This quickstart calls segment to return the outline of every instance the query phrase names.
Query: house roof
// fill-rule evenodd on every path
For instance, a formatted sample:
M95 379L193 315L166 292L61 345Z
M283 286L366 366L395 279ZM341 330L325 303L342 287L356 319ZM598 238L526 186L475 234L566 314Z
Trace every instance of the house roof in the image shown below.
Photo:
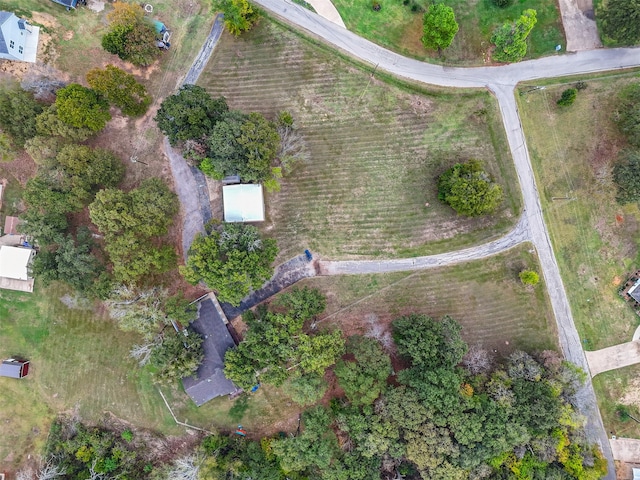
M7 235L19 235L19 232L17 230L17 226L19 225L20 221L18 217L6 216L5 218L5 222L4 226L3 233Z
M261 184L239 184L235 185L227 185L223 186L224 219L227 222L253 222L264 221L265 217L263 189Z
M14 14L11 12L4 11L0 11L0 27L2 27ZM3 33L1 28L0 29L0 53L8 53L8 47Z
M55 3L57 3L64 6L68 8L74 8L77 6L78 0L51 0Z
M8 246L4 245L0 247L0 277L19 280L29 280L28 267L29 263L35 251L29 248Z
M636 281L636 283L627 291L628 295L632 297L635 301L640 303L640 279Z
M39 34L39 28L30 24L27 20L18 18L13 12L0 11L0 58L5 59L23 61L32 63L36 62Z
M4 377L17 378L21 378L22 367L25 362L10 359L3 361L0 365L0 376Z
M216 397L233 393L237 391L237 387L224 376L224 355L229 348L233 348L235 344L225 324L214 305L212 300L207 299L199 303L198 317L190 326L203 337L204 360L196 372L196 376L183 378L183 385L187 394L191 397L198 407Z

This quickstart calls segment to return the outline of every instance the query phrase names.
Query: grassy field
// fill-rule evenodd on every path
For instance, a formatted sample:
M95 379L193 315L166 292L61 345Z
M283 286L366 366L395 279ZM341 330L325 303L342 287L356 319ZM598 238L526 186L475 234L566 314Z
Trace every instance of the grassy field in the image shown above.
M491 36L496 26L516 20L525 9L534 8L537 12L537 23L529 38L527 59L553 54L557 44L564 46L564 34L559 11L556 0L516 0L508 8L498 8L489 0L444 0L443 3L453 8L460 28L451 46L444 50L441 56L436 52L426 50L421 43L423 13L430 2L426 0L409 0L406 6L402 0L381 0L381 10L377 12L372 9L372 2L360 0L335 0L334 3L346 24L347 28L374 42L403 54L424 60L464 65L479 65L490 61ZM416 5L418 9L413 11L412 5Z
M577 326L586 349L593 350L631 340L640 319L617 293L629 274L640 266L638 255L638 235L640 216L637 205L619 206L614 199L616 186L612 183L610 169L618 151L626 145L612 121L617 92L625 85L640 80L638 71L618 75L585 77L588 87L579 93L575 104L564 110L554 104L567 84L555 85L548 80L545 90L530 91L530 87L521 87L527 93L519 98L519 108L535 170L547 223ZM616 412L616 406L622 404L630 406L631 415L640 414L637 408L640 386L635 380L640 369L637 365L596 375L593 381L606 429L619 436L640 438L640 426L632 420L622 422Z
M491 258L450 267L411 273L326 277L318 277L305 280L303 284L318 288L329 298L326 314L318 323L330 322L338 326L346 335L361 334L373 335L384 340L387 336L389 322L401 315L412 313L423 313L437 318L448 314L461 323L463 337L470 345L479 344L506 354L517 348L529 350L556 349L555 324L543 282L534 288L526 287L519 280L518 273L525 268L538 269L537 258L530 251L531 246L526 244Z
M526 134L547 223L577 326L586 348L591 350L629 341L640 319L618 295L619 284L625 282L628 275L638 267L638 225L640 214L636 205L619 206L614 199L616 187L612 184L610 169L619 149L624 146L624 139L620 137L612 121L617 92L625 85L639 79L637 72L623 75L587 80L588 87L579 93L575 105L562 109L555 102L567 85L548 85L545 90L530 91L519 98L519 109Z
M299 164L283 183L281 192L267 195L267 221L263 230L277 238L283 260L309 248L326 256L345 258L427 254L485 241L503 233L515 222L520 208L519 189L494 98L485 92L456 93L417 91L402 85L390 85L351 65L264 19L251 33L238 39L224 35L199 82L214 95L224 95L232 108L260 112L273 119L279 110L291 111L310 152L310 161ZM454 211L437 200L436 177L453 163L470 158L481 159L505 189L506 199L498 213L490 218L468 219L457 216Z
M634 365L629 367L603 373L594 377L593 384L598 399L599 407L606 430L620 437L640 438L640 424L631 419L622 421L615 408L620 405L626 405L630 414L640 420L640 381L640 365Z
M180 429L173 427L171 419L149 378L141 374L134 361L128 357L128 351L138 339L132 335L121 333L104 314L88 306L70 309L60 301L68 293L63 288L54 286L46 289L37 288L33 295L0 290L0 357L19 355L32 360L30 375L21 381L0 377L0 423L3 427L0 437L0 463L7 464L20 461L21 452L28 452L43 445L47 435L49 422L59 412L77 410L81 417L88 421L98 421L107 411L135 425L158 429L167 433L180 433Z

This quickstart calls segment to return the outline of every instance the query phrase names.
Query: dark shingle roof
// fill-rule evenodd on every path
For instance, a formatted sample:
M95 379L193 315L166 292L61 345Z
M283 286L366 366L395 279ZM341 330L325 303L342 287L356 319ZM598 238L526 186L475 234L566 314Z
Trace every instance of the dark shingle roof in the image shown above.
M4 54L8 53L7 43L6 42L1 27L0 30L0 53ZM13 15L12 12L0 11L0 27Z
M226 326L211 300L207 299L199 304L198 319L191 323L192 328L203 336L204 340L203 344L204 356L203 362L198 369L195 377L187 377L183 379L183 386L196 405L200 406L213 398L235 392L237 388L232 382L225 377L223 372L224 364L224 354L229 348L233 348L235 344Z

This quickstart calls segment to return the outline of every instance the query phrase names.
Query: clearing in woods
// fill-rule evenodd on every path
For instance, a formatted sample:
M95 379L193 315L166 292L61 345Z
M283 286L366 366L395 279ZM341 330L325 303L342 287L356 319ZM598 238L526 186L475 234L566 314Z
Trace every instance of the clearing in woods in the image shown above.
M388 274L317 277L303 280L301 284L320 289L329 298L326 312L317 323L319 328L326 324L336 325L347 336L357 334L375 336L385 343L390 342L389 322L402 315L412 313L424 313L437 319L448 314L462 325L462 336L469 345L478 344L485 348L508 354L518 348L530 351L558 348L555 332L555 324L543 281L534 288L524 286L517 275L524 269L539 270L537 259L531 252L531 244L523 244L499 255L486 259L443 268Z
M505 233L517 220L521 203L517 182L496 103L487 92L454 92L438 90L418 90L402 84L379 81L379 71L371 79L371 70L363 70L297 36L290 31L263 18L251 32L239 38L224 34L199 82L214 96L225 95L231 108L262 113L272 120L282 109L291 112L310 152L310 160L297 165L284 181L280 192L267 195L267 220L262 229L279 240L280 262L300 253L306 248L332 258L352 258L423 255L485 242ZM458 217L452 209L437 200L436 178L454 162L480 158L505 190L505 200L496 215L477 219Z

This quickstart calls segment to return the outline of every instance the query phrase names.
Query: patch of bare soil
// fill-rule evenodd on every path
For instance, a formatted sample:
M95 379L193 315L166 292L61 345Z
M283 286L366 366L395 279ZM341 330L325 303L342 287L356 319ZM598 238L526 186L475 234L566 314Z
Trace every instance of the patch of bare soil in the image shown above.
M22 185L24 186L28 180L34 176L37 170L37 166L30 156L23 151L18 154L14 160L1 163L0 166L5 175L10 175Z
M640 378L634 378L627 386L624 391L621 395L619 400L621 404L632 406L640 406Z

